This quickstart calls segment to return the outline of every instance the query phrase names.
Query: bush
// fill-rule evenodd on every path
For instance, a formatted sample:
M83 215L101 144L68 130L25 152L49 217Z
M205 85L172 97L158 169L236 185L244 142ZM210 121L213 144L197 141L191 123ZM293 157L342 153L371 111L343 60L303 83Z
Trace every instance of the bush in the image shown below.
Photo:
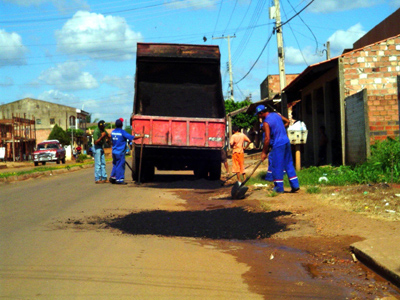
M76 162L82 163L83 161L87 159L87 155L85 154L79 154L77 158L76 157Z

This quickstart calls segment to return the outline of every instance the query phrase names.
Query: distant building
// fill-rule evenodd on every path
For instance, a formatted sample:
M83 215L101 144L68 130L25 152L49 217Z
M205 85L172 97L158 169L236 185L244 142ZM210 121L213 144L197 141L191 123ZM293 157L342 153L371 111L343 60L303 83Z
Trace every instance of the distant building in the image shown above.
M89 113L79 109L72 107L35 99L29 98L26 98L2 105L0 105L0 119L12 119L13 116L21 115L30 119L35 118L36 136L36 143L39 143L47 139L55 124L66 130L70 128L80 129L86 132L86 119Z

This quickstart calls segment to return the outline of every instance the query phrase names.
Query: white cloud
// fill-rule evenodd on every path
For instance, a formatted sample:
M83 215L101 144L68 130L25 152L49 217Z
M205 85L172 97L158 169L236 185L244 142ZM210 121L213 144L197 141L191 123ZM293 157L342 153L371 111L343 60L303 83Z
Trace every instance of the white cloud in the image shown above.
M384 2L384 0L353 0L349 1L339 0L317 0L311 4L308 8L310 12L317 13L325 13L355 9L370 7Z
M323 60L326 58L320 53L316 53L314 48L310 46L307 47L301 50L293 47L285 47L285 63L292 65L310 65Z
M11 77L7 76L4 76L0 78L0 86L5 87L12 86L14 83L13 79Z
M33 6L39 6L43 4L50 3L51 3L60 11L75 11L79 9L89 9L89 5L83 0L5 0L3 1L7 2L21 6L26 6L24 7Z
M390 3L390 5L396 8L399 8L400 6L400 0L391 0Z
M25 58L25 54L29 50L23 45L21 36L16 33L9 33L2 29L0 29L0 67L10 65L21 65L26 63Z
M129 119L133 109L133 93L124 93L126 92L118 93L110 95L106 98L93 100L95 99L87 100L83 101L84 105L84 110L92 114L92 120L96 119L103 119L108 122L113 122L117 119L122 117L125 121L129 122Z
M339 30L337 31L327 39L330 41L331 49L333 55L331 56L335 56L341 54L344 49L349 48L353 48L353 43L363 36L366 32L362 29L362 25L359 23L344 31L345 30Z
M77 96L70 94L64 93L58 90L48 90L38 95L37 99L38 99L51 102L69 106L73 107L80 108L81 105L77 104L79 102L79 98Z
M189 8L194 10L199 9L208 8L212 8L216 7L217 1L215 0L182 0L178 1L174 0L167 0L164 5L179 9L184 9Z
M96 88L99 86L96 80L90 73L82 71L82 64L75 62L65 62L67 63L59 64L55 67L50 68L42 72L39 77L38 80L47 84L52 85L61 90L72 90L91 89Z
M102 83L106 83L113 86L120 88L121 90L132 91L134 90L134 77L132 76L119 77L115 76L105 76L102 81Z
M87 11L78 11L73 17L65 23L61 30L56 31L57 49L63 53L70 54L86 55L94 59L109 60L128 60L133 59L136 51L136 43L141 42L143 38L141 33L132 31L127 24L124 18L111 16L104 16L100 14L85 12Z

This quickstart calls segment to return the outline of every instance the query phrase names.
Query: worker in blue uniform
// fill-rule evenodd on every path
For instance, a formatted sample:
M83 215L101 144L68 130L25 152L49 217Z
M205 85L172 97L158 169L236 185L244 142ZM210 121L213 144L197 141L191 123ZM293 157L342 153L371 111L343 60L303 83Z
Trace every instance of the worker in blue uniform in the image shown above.
M142 137L142 135L133 136L129 134L124 130L122 129L123 123L123 118L116 120L115 124L117 128L113 130L111 134L112 144L112 150L113 166L111 174L109 181L114 184L124 184L122 185L128 184L124 181L125 169L125 160L127 140L131 141L135 139L138 139Z
M280 193L284 193L284 186L283 182L284 170L286 170L291 188L291 192L295 192L299 190L299 183L293 163L290 140L289 139L285 127L290 124L288 119L277 113L268 111L264 105L257 105L255 115L263 120L263 127L265 134L264 144L261 156L261 160L265 160L269 154L273 156L271 160L272 175L274 183L274 191Z

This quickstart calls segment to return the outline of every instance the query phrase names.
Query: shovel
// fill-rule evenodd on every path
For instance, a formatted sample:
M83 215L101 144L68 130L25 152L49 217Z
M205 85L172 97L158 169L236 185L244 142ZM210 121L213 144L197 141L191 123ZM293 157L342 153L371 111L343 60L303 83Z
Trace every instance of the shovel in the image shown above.
M221 187L222 186L228 181L232 178L238 174L234 173L233 175L229 176L226 180L221 183ZM249 165L244 168L246 169L253 165L253 164Z
M236 182L232 188L231 193L232 199L236 200L237 199L243 199L248 189L248 187L244 184L248 181L255 171L263 161L261 159L256 165L253 170L246 179L243 183L239 184L239 182Z

